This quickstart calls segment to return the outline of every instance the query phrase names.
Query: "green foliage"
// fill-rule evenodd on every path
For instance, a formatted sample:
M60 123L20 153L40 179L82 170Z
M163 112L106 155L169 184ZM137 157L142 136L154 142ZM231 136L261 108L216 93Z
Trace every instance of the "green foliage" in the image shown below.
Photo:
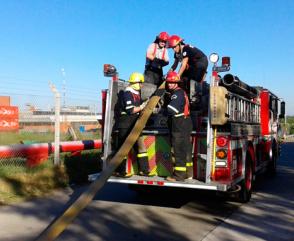
M25 167L25 158L13 158L6 160L6 164L1 160L0 177L0 204L8 204L28 199L34 197L42 196L46 195L56 188L64 187L68 185L68 183L80 183L87 182L88 174L92 174L101 171L102 165L100 155L101 155L99 150L88 150L80 153L80 155L74 155L67 153L61 153L60 160L64 165L57 166L53 164L53 155L51 155L47 161L40 165L32 168Z
M20 132L1 132L0 139L0 145L5 145L18 144L25 141L36 142L52 142L54 139L54 133L50 132L42 133L36 133L24 132L18 131Z
M7 158L9 159L5 159L1 160L0 173L0 178L12 175L19 173L25 173L27 170L26 165L25 167L26 159L24 158Z
M292 125L293 123L294 125L294 116L287 116L287 123Z
M1 132L0 135L0 145L8 145L24 143L24 144L39 143L47 143L54 142L54 132L46 132L42 133L38 132L27 132L19 131L17 132ZM82 132L76 131L76 132L78 140L90 140L97 139L101 138L101 133L100 129L95 130L97 131L86 132L80 133ZM68 133L61 133L61 141L73 141L73 137Z
M291 125L290 128L289 132L290 136L292 134L294 134L294 125Z
M287 116L286 119L286 129L285 127L286 131L286 134L294 134L294 116Z
M69 182L72 183L82 183L87 182L89 173L90 174L100 172L102 168L101 155L100 151L96 150L93 150L89 151L84 151L80 154L75 155L67 154L64 159L64 163L66 167L67 173L69 177Z
M20 201L29 199L33 197L37 197L46 195L54 189L67 186L68 182L68 177L63 166L54 166L51 161L34 168L17 167L17 168L10 167L10 171L1 172L0 185L0 204L9 204L14 203Z

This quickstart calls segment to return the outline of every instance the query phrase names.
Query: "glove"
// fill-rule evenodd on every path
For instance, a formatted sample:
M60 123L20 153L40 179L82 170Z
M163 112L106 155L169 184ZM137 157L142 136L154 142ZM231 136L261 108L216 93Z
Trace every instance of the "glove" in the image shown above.
M161 98L160 99L159 101L158 104L160 107L164 105L164 98L163 97Z
M154 114L158 114L161 108L154 108L152 112Z
M157 66L163 67L167 65L168 65L169 62L166 61L161 59L155 58L154 57L153 63Z
M148 102L148 101L149 100L145 101L140 105L140 109L143 110L146 106Z

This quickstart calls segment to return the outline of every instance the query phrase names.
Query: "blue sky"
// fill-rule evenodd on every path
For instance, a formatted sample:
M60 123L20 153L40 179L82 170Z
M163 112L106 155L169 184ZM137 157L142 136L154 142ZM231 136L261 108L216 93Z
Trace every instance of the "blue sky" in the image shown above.
M107 88L108 80L103 77L103 63L111 63L116 66L120 74L120 78L127 79L130 73L134 71L143 72L144 68L146 48L154 39L159 32L164 31L182 36L185 41L201 49L208 55L212 52L216 52L222 55L231 56L231 73L236 75L247 84L264 86L286 100L287 114L294 115L294 81L293 74L294 66L292 58L294 54L294 1L288 0L275 1L271 0L249 0L245 1L231 0L222 1L216 0L157 1L137 0L110 0L106 1L58 0L43 1L31 0L0 0L0 95L5 95L9 93L41 93L48 91L48 80L50 80L61 90L65 78L67 91L94 98L99 102L101 89ZM66 77L62 76L61 68L65 69ZM173 54L170 50L169 54L171 61Z

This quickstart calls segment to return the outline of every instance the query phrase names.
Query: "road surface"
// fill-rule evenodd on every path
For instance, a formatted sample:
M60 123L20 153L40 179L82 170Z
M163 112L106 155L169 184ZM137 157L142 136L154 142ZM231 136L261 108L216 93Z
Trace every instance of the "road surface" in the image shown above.
M96 240L122 241L179 240L183 241L194 240L203 240L207 241L218 240L293 240L294 234L294 143L285 143L282 148L283 153L278 163L278 172L275 178L271 179L263 175L257 180L251 202L247 204L240 204L216 195L209 191L181 190L153 190L143 195L138 195L133 191L129 190L127 185L110 183L99 192L91 203L57 239L61 241ZM59 214L71 203L75 200L86 187L78 187L55 192L47 198L38 199L11 206L0 207L0 241L32 240Z

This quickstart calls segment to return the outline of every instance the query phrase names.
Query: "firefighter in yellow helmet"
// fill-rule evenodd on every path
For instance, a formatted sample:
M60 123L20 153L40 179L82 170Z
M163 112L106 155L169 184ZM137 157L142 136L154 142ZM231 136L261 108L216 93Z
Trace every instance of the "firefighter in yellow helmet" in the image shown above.
M183 89L178 86L181 81L180 76L176 72L172 71L167 74L166 81L168 90L171 94L170 100L167 106L167 109L169 117L169 122L171 137L172 144L174 151L175 160L175 164L174 171L172 175L166 178L169 181L183 181L188 178L193 178L193 168L191 154L192 156L192 147L190 139L192 128L192 122L190 116L190 110L189 101L188 97L186 93Z
M118 119L116 128L118 129L118 149L122 145L130 132L144 107L146 106L147 102L142 102L141 97L141 92L142 84L144 81L144 77L141 73L135 72L130 75L130 76L128 81L129 85L123 92L119 97L118 101L120 114ZM137 150L137 157L139 170L139 174L144 175L148 175L149 173L148 157L146 151L142 137L139 137L135 146ZM123 177L128 177L132 175L127 172L126 164L127 156L116 170L116 174Z

